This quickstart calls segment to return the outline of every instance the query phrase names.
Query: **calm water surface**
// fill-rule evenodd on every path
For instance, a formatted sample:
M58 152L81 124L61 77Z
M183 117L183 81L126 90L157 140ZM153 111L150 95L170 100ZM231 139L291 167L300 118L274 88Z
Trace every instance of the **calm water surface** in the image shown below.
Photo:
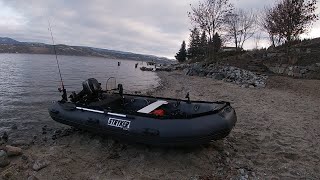
M52 100L59 100L61 95L57 90L60 85L59 76L55 56L49 55L8 54L0 54L0 136L5 130L15 136L31 136L32 132L40 129L44 124L55 125L48 114L47 108L50 104ZM95 78L105 87L106 80L110 77L116 77L118 83L122 83L126 92L143 91L158 86L159 79L154 72L142 72L139 68L135 69L134 65L141 62L126 60L115 60L103 58L82 57L72 56L58 56L62 74L67 91L77 91L81 90L83 81L91 77ZM12 131L11 128L14 123L18 126L18 130ZM118 66L118 61L121 61L121 66Z

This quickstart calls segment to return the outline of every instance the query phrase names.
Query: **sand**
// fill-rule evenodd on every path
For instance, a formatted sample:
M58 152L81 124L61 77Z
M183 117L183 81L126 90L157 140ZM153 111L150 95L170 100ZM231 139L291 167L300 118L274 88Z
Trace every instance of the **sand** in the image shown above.
M267 87L262 89L254 88L242 88L237 85L202 77L194 77L186 76L181 72L174 72L161 72L157 74L161 79L162 86L147 93L156 96L183 98L189 91L191 100L198 100L215 101L222 100L231 102L237 113L238 121L230 135L225 139L213 142L208 145L195 148L158 148L141 145L127 144L115 141L111 138L101 136L86 132L79 131L71 132L54 140L50 139L53 129L44 135L39 135L33 145L23 147L25 155L11 159L11 164L5 168L0 169L2 179L8 176L14 179L24 179L31 177L41 179L231 179L320 179L320 92L320 80L305 80L274 76L269 78ZM35 161L44 159L47 163L43 169L36 171L32 169Z

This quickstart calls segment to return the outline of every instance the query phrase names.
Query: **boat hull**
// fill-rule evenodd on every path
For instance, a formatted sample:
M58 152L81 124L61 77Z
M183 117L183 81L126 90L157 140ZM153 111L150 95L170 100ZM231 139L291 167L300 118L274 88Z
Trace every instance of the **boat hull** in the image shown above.
M126 115L110 113L92 110L84 108L80 108L71 103L54 102L49 109L49 113L52 119L60 123L72 126L77 128L108 135L120 140L130 142L139 143L157 146L192 146L206 144L214 140L221 139L229 135L237 120L235 111L231 106L227 106L219 112L203 116L184 119L169 119L153 118L134 115Z

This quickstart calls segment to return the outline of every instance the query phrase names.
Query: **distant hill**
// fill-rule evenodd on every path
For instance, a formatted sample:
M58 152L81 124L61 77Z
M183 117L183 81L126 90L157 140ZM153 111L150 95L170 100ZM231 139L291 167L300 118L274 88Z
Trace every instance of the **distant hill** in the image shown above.
M163 57L159 57L152 55L137 54L135 53L119 51L106 49L97 48L81 46L72 46L60 44L56 45L57 55L65 55L86 56L103 57L113 59L124 59L140 61L153 61L159 63L173 63L174 61L170 59ZM53 46L48 44L33 42L20 42L11 38L5 37L0 37L0 53L15 53L38 54L54 54Z
M14 45L15 44L22 44L22 43L13 39L6 37L0 37L0 44Z

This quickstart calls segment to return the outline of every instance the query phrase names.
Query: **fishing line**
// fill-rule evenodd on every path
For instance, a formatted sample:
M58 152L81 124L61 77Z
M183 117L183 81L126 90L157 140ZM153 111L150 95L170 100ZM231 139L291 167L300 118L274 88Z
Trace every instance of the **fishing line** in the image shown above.
M54 40L52 31L51 26L49 19L48 18L48 23L49 27L48 30L50 31L52 42L55 55L57 65L59 73L61 85L62 86L62 90L59 88L60 93L61 91L63 92L62 99L66 101L67 101L67 96L66 89L65 89L63 81L61 72L59 62L58 60L56 48Z

